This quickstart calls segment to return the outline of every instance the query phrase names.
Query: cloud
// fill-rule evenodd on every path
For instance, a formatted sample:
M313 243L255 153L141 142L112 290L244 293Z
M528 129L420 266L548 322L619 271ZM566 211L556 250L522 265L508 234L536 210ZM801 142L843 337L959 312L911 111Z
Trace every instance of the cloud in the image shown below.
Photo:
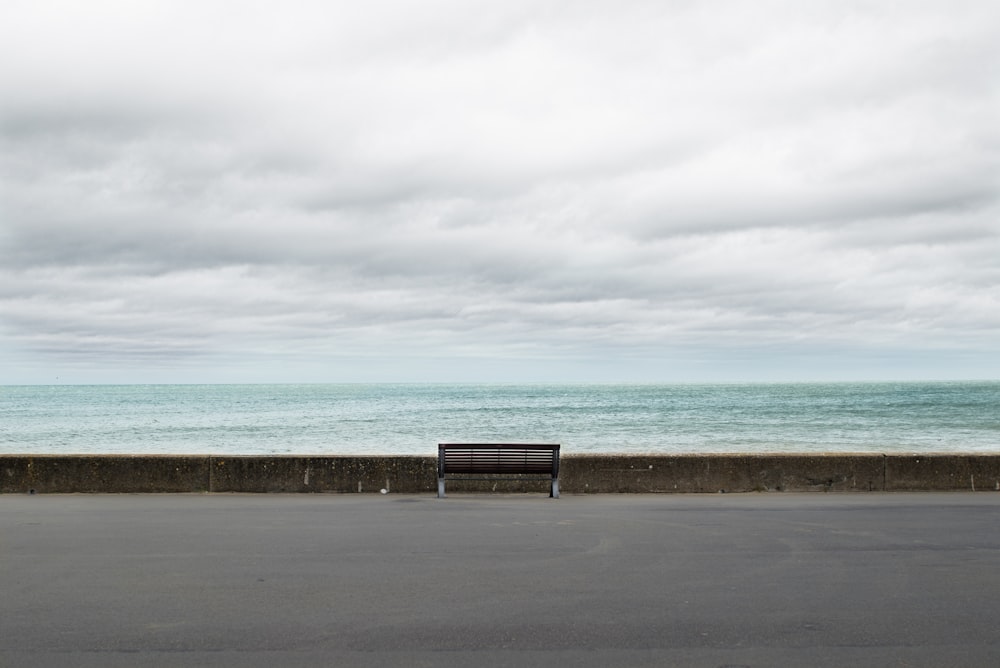
M986 2L872 3L513 2L485 9L465 3L248 3L235 13L229 3L14 3L0 37L0 335L18 359L137 370L195 360L218 371L250 358L270 369L281 360L410 359L427 359L548 360L556 375L577 364L602 378L615 359L729 358L753 349L776 360L795 349L816 360L825 351L959 351L996 362L1000 306L998 168L997 8Z

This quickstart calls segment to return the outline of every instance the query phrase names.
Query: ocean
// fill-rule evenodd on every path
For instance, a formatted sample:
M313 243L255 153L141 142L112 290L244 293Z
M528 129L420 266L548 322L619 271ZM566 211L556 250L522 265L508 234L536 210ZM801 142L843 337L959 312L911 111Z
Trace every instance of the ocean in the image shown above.
M0 454L254 454L283 455L394 454L435 455L437 442L561 442L564 454L607 453L648 454L753 453L909 453L1000 452L1000 382L911 382L907 383L740 384L673 385L587 384L520 385L406 384L0 386Z

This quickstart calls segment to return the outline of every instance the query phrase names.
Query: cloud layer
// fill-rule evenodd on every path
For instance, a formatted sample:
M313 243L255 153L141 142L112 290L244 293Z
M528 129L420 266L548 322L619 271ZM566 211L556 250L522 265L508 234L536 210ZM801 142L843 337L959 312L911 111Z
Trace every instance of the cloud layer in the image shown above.
M738 377L835 377L841 372L928 376L1000 374L1000 76L1000 12L995 3L596 2L258 3L14 2L0 31L0 351L15 381L37 382L68 368L78 378L206 380L688 379Z

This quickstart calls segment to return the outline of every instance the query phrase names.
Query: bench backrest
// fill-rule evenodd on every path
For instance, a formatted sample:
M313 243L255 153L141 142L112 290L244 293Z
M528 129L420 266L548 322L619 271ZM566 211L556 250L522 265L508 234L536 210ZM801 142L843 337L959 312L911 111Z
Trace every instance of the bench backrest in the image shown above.
M557 479L559 468L559 444L499 444L452 443L439 445L438 473L441 478L446 473L461 473L476 474L502 473L550 474Z

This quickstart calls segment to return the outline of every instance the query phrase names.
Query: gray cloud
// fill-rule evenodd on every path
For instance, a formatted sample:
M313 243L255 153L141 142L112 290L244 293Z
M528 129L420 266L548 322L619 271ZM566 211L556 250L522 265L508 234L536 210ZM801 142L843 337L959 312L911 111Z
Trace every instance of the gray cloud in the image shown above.
M395 359L400 379L419 379L432 358L461 377L472 358L495 371L497 359L574 377L606 377L617 360L640 377L644 361L670 381L670 360L690 357L719 365L759 355L781 361L851 356L867 360L886 351L973 356L963 368L995 375L1000 356L1000 241L997 8L986 2L845 3L515 2L487 9L446 1L419 5L386 1L365 4L300 2L271 8L251 4L235 14L228 3L59 6L17 3L0 36L0 354L23 380L52 366L117 370L137 379L171 364L204 379L232 378L242 359L263 369L260 379L317 378L312 368L345 368L365 379L362 360ZM940 374L941 362L928 358L928 373Z

